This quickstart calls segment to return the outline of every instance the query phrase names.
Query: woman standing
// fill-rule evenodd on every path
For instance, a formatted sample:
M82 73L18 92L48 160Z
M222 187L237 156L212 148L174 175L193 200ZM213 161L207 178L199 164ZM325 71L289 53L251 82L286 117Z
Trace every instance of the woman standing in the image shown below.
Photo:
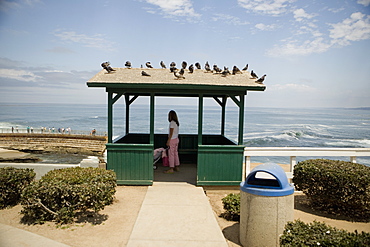
M169 163L170 169L166 170L165 173L172 173L175 171L179 171L179 167L180 163L179 158L178 151L179 137L178 139L179 129L179 123L177 115L175 111L171 110L168 115L169 127L169 131L167 143L166 145L169 147L168 155L169 157Z

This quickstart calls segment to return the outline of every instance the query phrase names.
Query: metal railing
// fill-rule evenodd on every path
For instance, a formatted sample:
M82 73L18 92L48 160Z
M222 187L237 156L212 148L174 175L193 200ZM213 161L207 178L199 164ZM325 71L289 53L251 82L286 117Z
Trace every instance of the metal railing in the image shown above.
M370 148L326 148L304 147L244 147L244 165L243 163L244 170L244 177L250 173L251 169L251 157L260 156L258 157L266 156L264 157L273 156L281 156L290 157L290 167L289 172L286 172L288 178L293 178L293 173L294 167L297 162L296 156L310 156L327 157L325 156L334 157L350 157L350 162L356 163L356 157L362 156L363 157L370 157Z

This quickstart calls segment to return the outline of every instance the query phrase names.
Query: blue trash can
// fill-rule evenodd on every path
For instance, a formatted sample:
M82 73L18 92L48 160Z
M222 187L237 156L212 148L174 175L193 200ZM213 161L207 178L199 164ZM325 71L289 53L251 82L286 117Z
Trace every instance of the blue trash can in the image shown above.
M240 241L242 245L250 247L255 246L279 246L279 235L282 234L285 226L288 221L293 221L294 217L294 189L293 185L289 183L285 171L278 165L274 163L267 163L255 167L248 175L245 181L240 184L240 192L241 196L240 207Z

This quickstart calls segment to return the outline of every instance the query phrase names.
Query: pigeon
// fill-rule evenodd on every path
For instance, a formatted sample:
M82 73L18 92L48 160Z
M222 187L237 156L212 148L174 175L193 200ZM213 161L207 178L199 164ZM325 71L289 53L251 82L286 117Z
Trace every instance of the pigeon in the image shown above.
M251 74L252 78L250 79L257 79L258 77L254 71L252 69Z
M194 69L194 68L193 64L191 64L188 69L189 69L189 73L193 73Z
M179 71L180 76L181 75L184 75L185 71L183 68Z
M246 71L247 71L248 67L248 64L246 64L246 66L241 70Z
M160 63L160 66L164 69L166 69L166 66L162 60Z
M109 73L115 71L113 68L112 69L109 62L104 62L100 65Z
M141 74L143 76L150 76L148 77L152 76L150 75L144 71L142 71Z
M186 69L187 65L187 63L188 62L184 61L182 63L182 68L185 69Z
M208 63L208 60L205 65L205 68L206 72L212 72Z
M176 65L173 61L170 65L170 72L172 73L176 71L177 71Z
M217 75L218 72L218 74L222 72L222 70L215 64L213 65L213 69Z
M126 61L125 66L127 68L131 68L132 66L132 65L130 61Z
M225 77L230 74L230 72L227 67L224 66L224 69L221 74L222 74L223 77Z
M146 62L146 64L145 64L147 68L153 68L150 62Z
M237 66L233 66L232 74L234 75L237 74L242 74L242 73L238 67Z
M175 77L177 77L175 79L179 80L180 79L184 79L186 78L182 75L184 74L180 74L182 73L180 72L184 70L182 68L178 74L176 71L173 72Z
M195 66L197 69L201 69L201 66L198 61L196 64L195 62Z
M260 78L257 80L256 79L256 83L263 84L263 82L266 76L266 74L264 75Z

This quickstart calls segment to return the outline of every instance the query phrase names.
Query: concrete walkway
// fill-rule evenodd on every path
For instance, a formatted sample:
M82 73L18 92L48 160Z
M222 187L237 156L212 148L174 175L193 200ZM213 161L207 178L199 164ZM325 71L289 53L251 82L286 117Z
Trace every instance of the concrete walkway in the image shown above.
M149 187L129 240L127 246L132 247L144 246L149 247L159 246L163 247L170 246L185 246L218 247L216 246L228 247L227 243L217 222L208 199L204 193L202 188L183 182L154 182L153 186Z
M27 231L10 226L6 225L0 223L0 246L3 247L39 247L43 246L58 247L67 247L69 246L61 243L44 237Z

